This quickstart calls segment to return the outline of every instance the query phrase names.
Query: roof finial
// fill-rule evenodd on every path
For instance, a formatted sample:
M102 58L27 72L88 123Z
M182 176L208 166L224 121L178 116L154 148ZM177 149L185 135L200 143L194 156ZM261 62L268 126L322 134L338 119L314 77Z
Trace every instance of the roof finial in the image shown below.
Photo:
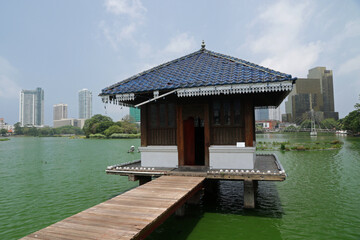
M201 49L204 50L206 45L205 44L204 40L202 40Z

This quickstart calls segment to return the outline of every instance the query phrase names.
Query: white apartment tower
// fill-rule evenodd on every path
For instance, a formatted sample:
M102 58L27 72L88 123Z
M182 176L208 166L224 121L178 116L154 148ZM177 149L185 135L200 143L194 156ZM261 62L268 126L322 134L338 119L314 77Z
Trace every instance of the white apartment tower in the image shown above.
M92 117L92 92L91 92L87 89L83 89L79 91L79 118L82 119L88 119Z
M57 120L66 119L68 116L68 105L66 104L55 104L57 105L53 105L53 120Z
M39 127L44 125L44 92L41 88L37 88L34 90L22 90L20 93L19 116L19 121L22 127L23 126L34 126Z

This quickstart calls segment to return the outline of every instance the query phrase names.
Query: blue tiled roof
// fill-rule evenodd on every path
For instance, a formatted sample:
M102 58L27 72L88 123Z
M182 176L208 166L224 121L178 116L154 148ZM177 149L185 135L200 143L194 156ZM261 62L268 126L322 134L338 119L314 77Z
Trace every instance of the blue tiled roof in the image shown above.
M272 70L237 58L210 51L204 48L185 56L163 64L143 72L103 89L100 95L109 95L129 93L138 93L159 90L169 90L183 88L236 84L279 82L292 80L291 75Z

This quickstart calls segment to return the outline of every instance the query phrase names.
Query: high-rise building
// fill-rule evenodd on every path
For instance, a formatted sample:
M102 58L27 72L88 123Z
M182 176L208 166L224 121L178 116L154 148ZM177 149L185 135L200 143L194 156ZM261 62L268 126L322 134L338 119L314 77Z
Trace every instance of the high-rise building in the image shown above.
M41 88L37 88L34 90L22 90L20 93L20 102L19 111L20 109L19 117L19 121L22 127L23 126L43 126L44 124L44 92Z
M55 104L57 105L53 105L53 120L57 120L66 119L68 115L68 105L66 104Z
M92 117L92 92L91 92L87 89L83 89L79 91L79 118L82 119L88 119Z
M320 121L324 119L332 118L338 121L338 112L335 112L334 105L334 100L333 79L332 70L328 70L324 67L317 67L309 70L308 78L301 78L297 79L292 91L288 96L288 99L285 103L286 114L282 117L284 121L293 122L298 124L309 118L311 110L314 110L316 119Z

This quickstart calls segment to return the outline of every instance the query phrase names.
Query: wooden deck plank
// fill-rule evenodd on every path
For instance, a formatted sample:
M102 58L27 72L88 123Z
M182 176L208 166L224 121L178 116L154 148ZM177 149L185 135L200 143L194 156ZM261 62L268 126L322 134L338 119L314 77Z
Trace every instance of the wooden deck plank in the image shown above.
M163 176L152 181L95 206L31 234L22 239L117 239L143 239L180 207L187 200L195 194L202 187L202 183L205 178L201 177Z

